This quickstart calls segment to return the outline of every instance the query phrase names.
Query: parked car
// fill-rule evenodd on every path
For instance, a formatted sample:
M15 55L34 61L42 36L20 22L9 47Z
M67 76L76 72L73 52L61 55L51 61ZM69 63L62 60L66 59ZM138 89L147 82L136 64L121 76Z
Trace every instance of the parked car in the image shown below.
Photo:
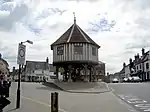
M124 82L128 82L128 78L124 78L123 81Z
M143 80L141 79L137 76L133 76L132 78L132 82L141 82Z
M116 78L115 78L111 81L114 83L118 83L120 81Z
M132 82L132 77L128 77L128 81L126 82Z

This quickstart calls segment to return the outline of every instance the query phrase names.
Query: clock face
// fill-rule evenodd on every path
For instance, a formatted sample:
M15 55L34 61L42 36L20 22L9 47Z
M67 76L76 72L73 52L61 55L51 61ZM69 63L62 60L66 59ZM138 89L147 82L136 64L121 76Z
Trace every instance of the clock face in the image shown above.
M36 65L36 68L39 68L39 65Z
M19 53L21 57L24 57L25 53L23 49L20 49Z

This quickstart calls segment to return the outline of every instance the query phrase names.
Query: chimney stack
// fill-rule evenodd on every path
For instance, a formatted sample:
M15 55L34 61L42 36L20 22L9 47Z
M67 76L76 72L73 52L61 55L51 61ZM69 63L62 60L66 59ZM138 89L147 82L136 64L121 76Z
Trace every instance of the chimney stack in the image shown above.
M123 67L124 69L126 65L125 61L123 64Z
M137 60L137 56L136 55L134 56L135 60Z
M143 49L142 47L142 57L144 55L145 51L144 47Z
M132 62L132 58L130 58L129 61L130 65Z
M46 63L49 63L49 60L47 56L46 61Z
M137 55L137 59L139 59L139 52Z

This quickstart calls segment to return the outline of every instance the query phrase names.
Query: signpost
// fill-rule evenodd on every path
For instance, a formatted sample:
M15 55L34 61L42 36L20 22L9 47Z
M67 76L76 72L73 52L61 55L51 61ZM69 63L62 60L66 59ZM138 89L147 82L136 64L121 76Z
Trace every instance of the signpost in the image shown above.
M17 95L16 108L20 108L20 81L21 77L20 79L21 69L21 64L23 69L23 66L25 62L26 46L24 45L23 44L23 43L27 43L26 42L30 44L33 44L33 42L29 40L27 40L27 41L19 43L18 47L18 51L17 64L19 64L19 69L18 78L18 82Z
M19 64L19 69L18 78L18 82L17 95L16 108L20 108L20 81L21 77L20 79L21 69L21 65L24 65L25 61L25 60L26 46L21 43L23 42L19 43L18 50L17 64Z

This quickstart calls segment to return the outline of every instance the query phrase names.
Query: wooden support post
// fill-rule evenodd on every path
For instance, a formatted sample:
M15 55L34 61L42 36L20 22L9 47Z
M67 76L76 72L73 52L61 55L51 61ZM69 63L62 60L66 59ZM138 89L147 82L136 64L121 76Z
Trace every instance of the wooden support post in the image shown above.
M92 68L90 66L90 71L89 78L89 82L93 81L92 80Z
M56 79L58 79L58 70L59 70L58 66L56 66Z

